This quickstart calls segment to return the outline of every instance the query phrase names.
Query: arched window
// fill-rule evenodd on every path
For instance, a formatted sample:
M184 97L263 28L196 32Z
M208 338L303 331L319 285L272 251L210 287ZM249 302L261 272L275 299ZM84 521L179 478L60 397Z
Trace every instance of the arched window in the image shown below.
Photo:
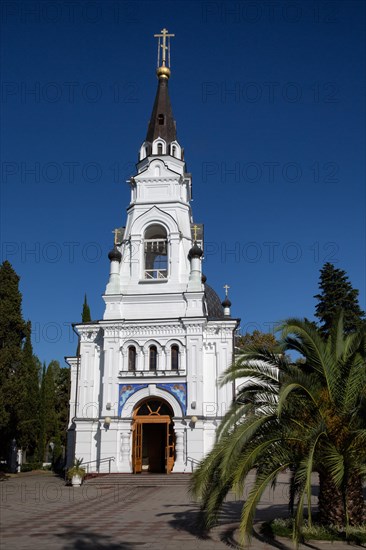
M158 155L162 155L163 153L163 146L160 142L157 146L157 151Z
M139 160L140 161L149 156L149 155L151 151L151 146L146 142L144 142L140 149Z
M133 372L136 370L136 350L135 346L130 346L128 349L128 371Z
M171 370L178 370L179 368L179 349L178 345L174 345L172 346L171 347Z
M175 147L173 144L172 149L171 155L175 157L176 155L176 145Z
M164 401L160 399L149 399L138 405L134 413L134 416L160 416L164 415L174 416L174 413L170 405Z
M159 114L158 117L158 124L160 125L164 125L165 119L164 114Z
M149 370L152 371L156 371L157 369L157 347L154 345L149 347Z
M162 226L154 224L154 225L148 227L145 232L144 241L145 262L144 271L144 278L149 280L166 279L168 271L167 240L167 235L166 231Z

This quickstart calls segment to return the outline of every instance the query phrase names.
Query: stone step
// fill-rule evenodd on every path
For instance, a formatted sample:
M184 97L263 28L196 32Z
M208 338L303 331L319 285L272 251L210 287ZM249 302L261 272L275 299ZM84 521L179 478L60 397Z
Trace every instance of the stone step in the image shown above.
M108 474L93 475L92 477L88 476L85 481L88 485L108 486L119 485L150 486L184 485L188 485L191 478L191 474L163 474L150 474L146 473L140 474L134 474L126 473L124 474L118 473Z

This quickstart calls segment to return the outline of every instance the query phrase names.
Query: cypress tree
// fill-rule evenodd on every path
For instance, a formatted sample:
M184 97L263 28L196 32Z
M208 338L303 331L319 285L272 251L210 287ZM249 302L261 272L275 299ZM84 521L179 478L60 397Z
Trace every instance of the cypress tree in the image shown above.
M328 262L323 267L320 272L320 278L319 283L320 293L314 296L318 301L315 316L321 321L320 331L323 336L328 336L331 328L335 323L341 309L344 311L344 328L346 335L356 331L365 323L364 318L365 314L361 309L359 305L358 298L359 291L353 288L345 271L336 267L332 264Z
M63 447L66 448L66 434L68 426L69 402L70 370L66 368L61 368L59 362L54 360L49 365L47 371L45 387L45 401L48 402L47 408L50 414L49 423L46 429L47 437L47 442L53 441L54 446L53 450L52 465L54 470L61 471L63 464Z
M20 409L18 431L18 445L32 455L33 455L37 445L39 433L39 409L40 405L39 372L39 361L33 354L33 350L31 340L31 323L27 322L27 334L23 349L22 371L23 391L24 398L23 398Z
M82 313L82 322L84 323L91 322L91 314L89 306L87 302L87 297L85 293L84 300L84 301Z
M45 450L46 446L46 417L45 394L45 383L46 369L46 365L44 362L42 370L41 382L40 393L39 421L39 428L38 451L38 459L41 463L44 461Z
M55 398L55 387L54 368L53 361L51 361L45 373L44 396L44 405L46 414L45 417L45 439L46 447L53 439L58 430L57 427L57 420Z
M0 454L2 458L7 458L10 443L12 439L18 435L17 431L21 406L24 398L24 385L21 377L23 354L22 343L26 333L26 326L22 316L21 306L22 298L19 288L19 278L9 262L5 261L0 267Z
M56 410L55 397L54 366L57 361L51 361L47 368L45 364L43 366L40 399L40 431L38 451L38 457L41 462L46 461L47 452L49 443L54 441L55 437L58 435L58 427Z
M66 433L68 426L69 409L70 387L70 369L66 368L61 368L57 361L57 368L55 368L55 405L58 424L58 429L60 436L61 444L66 447Z
M54 469L59 470L62 466L62 461L63 457L62 448L66 446L66 433L68 425L69 395L70 371L66 368L61 368L58 361L52 360L47 367L44 365L43 369L40 402L40 432L38 452L39 461L44 461L46 457L49 443L54 443L52 460Z
M83 323L91 322L91 315L90 308L87 302L87 297L85 292L84 299L83 308L81 316L82 320L82 324ZM77 356L79 356L80 350L80 340L78 337L78 343L76 353Z

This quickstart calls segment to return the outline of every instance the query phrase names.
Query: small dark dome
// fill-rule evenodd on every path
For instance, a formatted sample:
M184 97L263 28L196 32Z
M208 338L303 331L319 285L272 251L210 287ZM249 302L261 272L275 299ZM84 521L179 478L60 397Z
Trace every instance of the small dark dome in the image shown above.
M221 301L219 297L212 287L206 284L204 285L205 290L204 294L206 300L207 310L207 314L209 319L222 319L225 317Z
M196 241L195 242L192 248L190 249L189 254L189 258L193 258L196 257L201 258L203 254L203 252L202 250L198 245Z
M207 278L203 273L201 277L201 281L204 285L206 283L207 279Z
M109 252L108 257L111 262L113 261L117 261L120 263L122 258L122 254L121 253L116 246Z
M225 308L230 308L232 304L231 305L231 301L230 301L227 296L223 302L222 301L222 306Z

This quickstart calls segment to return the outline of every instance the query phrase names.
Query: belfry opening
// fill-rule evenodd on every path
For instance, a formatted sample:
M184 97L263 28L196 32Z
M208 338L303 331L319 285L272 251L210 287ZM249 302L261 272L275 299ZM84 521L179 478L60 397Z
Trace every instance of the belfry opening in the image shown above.
M133 415L133 419L132 430L133 434L132 457L133 472L137 474L140 473L171 473L174 467L175 455L175 441L174 424L172 419L173 415L173 411L170 405L161 398L150 398L142 401L136 406Z

